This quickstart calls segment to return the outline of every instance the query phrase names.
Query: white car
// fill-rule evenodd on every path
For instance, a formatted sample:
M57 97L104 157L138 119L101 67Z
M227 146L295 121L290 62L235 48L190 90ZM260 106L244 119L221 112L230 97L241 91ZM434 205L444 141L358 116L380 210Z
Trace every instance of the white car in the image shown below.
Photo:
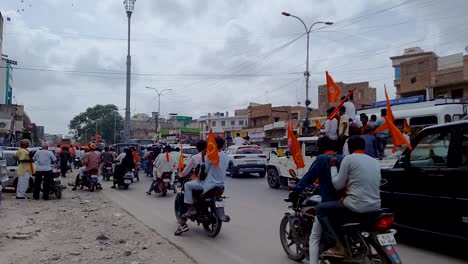
M287 186L291 178L289 170L293 170L299 179L303 177L303 176L308 170L311 164L315 161L317 154L317 143L318 137L314 136L315 137L306 137L298 138L298 141L301 146L302 154L304 159L305 167L300 169L296 169L296 165L292 157L287 153L284 155L278 155L277 151L271 150L270 149L268 157L267 176L267 182L271 188L277 189L281 186Z
M224 151L229 158L229 165L228 170L232 178L236 177L242 173L258 173L260 177L265 177L267 170L267 157L259 146L255 145L244 145L240 146L230 146Z

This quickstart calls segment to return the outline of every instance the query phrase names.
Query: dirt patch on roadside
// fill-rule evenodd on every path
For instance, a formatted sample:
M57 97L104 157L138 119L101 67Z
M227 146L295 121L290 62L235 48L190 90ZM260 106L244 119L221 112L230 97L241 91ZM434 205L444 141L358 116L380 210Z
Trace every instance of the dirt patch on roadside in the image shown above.
M33 263L94 263L98 264L111 263L145 264L150 263L195 263L182 252L121 209L98 192L92 193L85 191L65 191L61 200L40 201L30 200L16 200L13 194L4 193L0 210L0 264Z

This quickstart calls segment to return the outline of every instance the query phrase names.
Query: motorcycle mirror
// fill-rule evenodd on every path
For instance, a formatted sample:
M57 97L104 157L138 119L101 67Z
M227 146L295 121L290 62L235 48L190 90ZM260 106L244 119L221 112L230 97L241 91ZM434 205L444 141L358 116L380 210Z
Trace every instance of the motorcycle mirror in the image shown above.
M292 178L297 179L297 175L294 169L289 169L289 173Z

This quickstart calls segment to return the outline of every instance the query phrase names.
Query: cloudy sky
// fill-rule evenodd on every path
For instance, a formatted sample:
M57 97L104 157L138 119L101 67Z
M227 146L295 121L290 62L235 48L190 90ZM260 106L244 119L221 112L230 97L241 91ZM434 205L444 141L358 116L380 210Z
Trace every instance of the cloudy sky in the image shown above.
M271 102L275 105L295 105L305 97L304 77L306 44L303 26L295 18L282 16L281 12L286 11L301 17L308 24L318 21L334 21L335 25L322 28L319 24L312 33L310 50L311 94L313 106L317 106L317 86L325 82L325 70L329 71L335 80L347 82L368 81L378 89L378 100L383 98L383 85L387 84L393 94L393 71L389 57L401 54L404 48L419 46L425 50L433 50L442 56L462 52L468 43L468 18L465 13L468 7L468 2L464 0L439 1L435 0L289 0L137 0L132 18L132 84L131 113L149 113L157 109L156 92L144 88L149 86L161 89L174 89L162 97L162 114L175 113L197 117L209 112L224 111L246 107L249 102ZM46 133L67 133L69 121L77 114L96 104L114 104L121 108L125 107L126 17L122 0L1 0L0 9L4 17L10 17L12 21L5 21L3 53L18 62L18 68L14 72L14 103L24 104L33 121L46 127Z

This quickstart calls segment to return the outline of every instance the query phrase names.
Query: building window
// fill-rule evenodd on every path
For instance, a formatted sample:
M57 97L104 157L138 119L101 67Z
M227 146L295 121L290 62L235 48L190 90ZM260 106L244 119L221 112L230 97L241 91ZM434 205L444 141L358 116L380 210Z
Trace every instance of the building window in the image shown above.
M416 77L412 77L414 78L411 78L410 82L411 80L411 83L415 83L417 81Z
M216 121L212 121L212 127L216 127Z
M235 120L231 121L231 126L235 126L235 121L233 121Z
M401 69L398 65L398 67L395 67L395 80L397 81L401 80Z
M280 120L280 118L276 117L274 118L274 122L279 122Z
M424 69L424 62L419 62L418 65L418 71L419 73L423 73Z
M226 126L226 122L225 121L221 121L221 126L224 126L222 127Z
M244 120L239 120L239 126L243 126L244 124Z

